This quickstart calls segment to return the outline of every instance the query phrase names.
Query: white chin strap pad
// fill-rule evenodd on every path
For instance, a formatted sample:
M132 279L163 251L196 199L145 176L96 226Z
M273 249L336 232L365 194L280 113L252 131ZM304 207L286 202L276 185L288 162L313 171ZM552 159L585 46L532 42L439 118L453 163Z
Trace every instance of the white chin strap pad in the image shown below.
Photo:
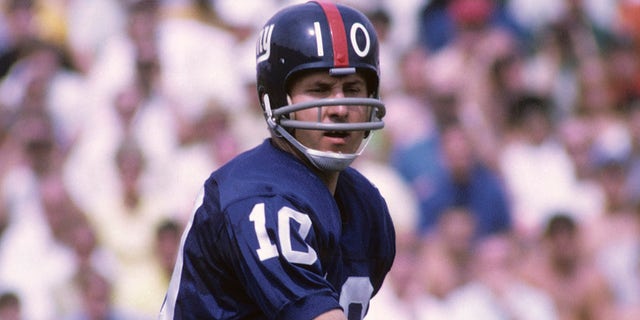
M311 149L303 145L281 126L277 126L275 129L279 134L293 145L297 149L317 168L322 171L341 171L345 169L361 154L369 140L370 139L365 139L356 153L348 154L324 151Z

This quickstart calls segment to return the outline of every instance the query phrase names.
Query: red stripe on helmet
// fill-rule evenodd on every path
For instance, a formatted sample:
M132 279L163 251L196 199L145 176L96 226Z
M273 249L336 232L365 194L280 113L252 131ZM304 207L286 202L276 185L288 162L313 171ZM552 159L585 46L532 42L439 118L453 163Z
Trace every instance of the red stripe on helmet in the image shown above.
M324 1L315 1L320 5L324 12L328 22L331 35L334 60L334 67L345 67L349 65L349 59L347 38L343 20L341 15L335 3Z

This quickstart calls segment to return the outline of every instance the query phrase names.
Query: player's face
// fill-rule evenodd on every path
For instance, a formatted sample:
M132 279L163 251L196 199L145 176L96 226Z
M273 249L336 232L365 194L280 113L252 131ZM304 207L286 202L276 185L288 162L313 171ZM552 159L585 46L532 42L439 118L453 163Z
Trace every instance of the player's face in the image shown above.
M323 99L353 97L367 97L367 86L364 77L358 74L353 74L337 77L331 76L325 70L301 76L290 88L291 103L299 103L317 99ZM295 136L299 142L309 148L324 151L330 151L340 153L353 153L357 151L365 135L365 131L321 131L296 129ZM340 106L328 106L320 108L312 108L295 112L293 116L296 120L313 122L336 123L353 123L370 121L371 108L367 106Z

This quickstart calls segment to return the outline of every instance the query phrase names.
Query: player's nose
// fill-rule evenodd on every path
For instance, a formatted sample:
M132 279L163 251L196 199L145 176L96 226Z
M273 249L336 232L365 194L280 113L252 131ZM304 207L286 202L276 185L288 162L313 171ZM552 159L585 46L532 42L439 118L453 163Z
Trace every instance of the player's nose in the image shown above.
M349 108L345 105L337 105L333 106L328 106L326 110L329 119L333 122L344 122L348 117L349 112Z

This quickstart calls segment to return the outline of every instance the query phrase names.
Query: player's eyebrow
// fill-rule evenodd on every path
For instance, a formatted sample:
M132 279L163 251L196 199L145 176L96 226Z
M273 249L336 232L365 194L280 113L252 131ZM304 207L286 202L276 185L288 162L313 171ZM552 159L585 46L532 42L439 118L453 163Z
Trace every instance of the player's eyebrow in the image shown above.
M359 85L366 85L366 81L365 80L358 77L352 79L350 79L344 82L344 85L350 86Z

